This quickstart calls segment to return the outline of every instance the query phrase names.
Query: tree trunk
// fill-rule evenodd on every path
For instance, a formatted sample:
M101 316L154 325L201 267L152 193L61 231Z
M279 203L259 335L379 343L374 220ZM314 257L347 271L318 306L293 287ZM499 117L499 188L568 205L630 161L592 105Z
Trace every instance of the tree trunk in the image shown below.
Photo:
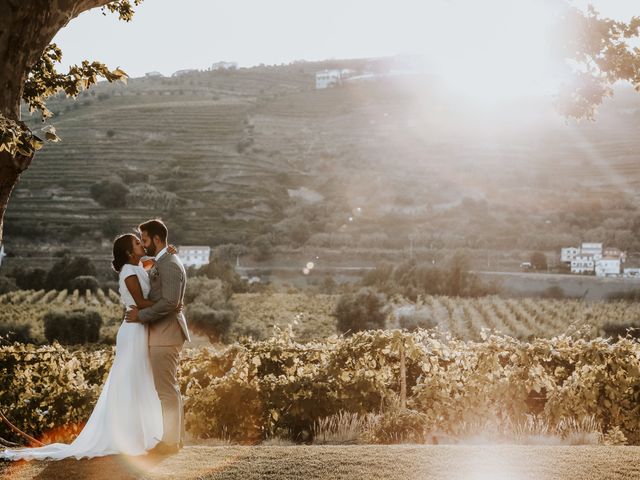
M11 120L20 120L20 105L24 83L27 78L29 69L40 57L57 32L72 19L84 11L110 3L110 0L1 0L0 5L0 114ZM4 219L10 196L20 177L21 173L29 167L32 158L21 155L13 156L3 151L0 155L0 245L2 244Z

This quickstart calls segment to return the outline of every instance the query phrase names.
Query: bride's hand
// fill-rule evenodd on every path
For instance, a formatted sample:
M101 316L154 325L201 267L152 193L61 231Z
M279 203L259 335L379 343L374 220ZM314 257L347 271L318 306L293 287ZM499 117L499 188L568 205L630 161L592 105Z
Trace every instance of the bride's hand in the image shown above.
M143 267L146 271L150 270L153 266L155 262L154 259L150 258L152 259L144 260L142 263Z
M178 251L174 245L171 244L167 246L167 251L172 254L177 254L178 252Z
M137 306L133 305L128 308L125 314L125 318L126 322L131 323L137 323L139 322L138 317L138 310Z
M181 303L177 305L176 310L176 311L178 314L183 313L184 306L185 305Z

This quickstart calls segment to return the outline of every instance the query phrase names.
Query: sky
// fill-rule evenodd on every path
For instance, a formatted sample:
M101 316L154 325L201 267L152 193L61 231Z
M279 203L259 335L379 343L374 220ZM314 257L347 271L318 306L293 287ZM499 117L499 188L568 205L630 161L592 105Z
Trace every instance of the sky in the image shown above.
M146 0L138 7L132 23L120 22L114 14L102 15L100 8L87 12L70 22L53 40L63 49L63 68L84 59L99 60L114 68L118 65L132 77L142 76L145 72L158 71L166 75L185 68L207 69L216 61L235 61L241 66L288 63L297 60L377 57L404 54L420 54L433 61L434 68L450 71L453 77L485 69L487 64L479 62L478 57L494 57L488 59L489 69L508 57L523 61L522 67L537 71L543 68L538 62L543 54L541 47L544 31L552 17L557 0L329 0L318 1L300 0ZM635 0L598 0L592 2L604 15L627 20L634 14L640 15L640 4ZM576 4L585 5L586 1L576 0Z

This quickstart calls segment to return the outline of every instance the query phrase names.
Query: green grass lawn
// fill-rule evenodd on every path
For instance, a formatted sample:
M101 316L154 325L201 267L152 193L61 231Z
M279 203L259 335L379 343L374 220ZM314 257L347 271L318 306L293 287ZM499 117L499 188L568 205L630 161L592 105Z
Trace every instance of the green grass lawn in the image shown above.
M264 479L407 479L503 480L640 479L640 447L573 446L559 447L535 446L441 446L395 445L391 446L224 446L220 447L198 446L187 447L178 455L162 458L114 456L82 461L68 460L58 462L0 463L0 478L13 480L32 479L70 479L74 478L107 480L140 478L145 479L218 479L241 480Z

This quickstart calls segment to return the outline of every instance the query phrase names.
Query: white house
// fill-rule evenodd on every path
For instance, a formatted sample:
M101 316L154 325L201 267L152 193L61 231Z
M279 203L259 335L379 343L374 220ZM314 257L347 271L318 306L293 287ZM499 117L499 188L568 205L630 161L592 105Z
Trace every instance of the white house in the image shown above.
M576 247L566 247L561 249L561 262L566 263L571 263L580 252L580 249Z
M200 267L209 263L210 253L211 250L209 246L178 246L178 254L185 267L195 266L196 267Z
M238 65L237 62L229 62L221 61L212 64L211 70L233 70L237 69Z
M316 89L324 89L342 84L342 71L337 69L333 70L324 70L316 72Z
M586 273L590 273L594 272L595 263L594 254L589 254L579 253L571 262L571 273L575 273L579 274Z
M7 256L6 255L4 251L4 246L2 245L0 245L0 267L2 264L3 257Z
M596 260L597 259L602 258L603 254L603 243L582 243L581 250L581 254L592 254Z
M198 72L198 70L196 69L182 69L184 70L179 70L173 73L172 76L173 77L179 77L188 74L196 72Z
M603 253L603 257L615 257L620 258L620 259L623 264L626 260L626 253L615 247L605 247Z
M609 257L604 257L595 261L595 272L596 276L600 277L604 277L619 276L621 269L621 260L619 256L613 256Z
M603 248L603 243L583 242L579 248L573 247L566 247L561 249L561 261L565 263L570 264L572 273L595 273L598 277L615 276L620 276L622 268L622 264L626 261L626 253L615 247L611 247ZM633 275L629 272L629 276Z

